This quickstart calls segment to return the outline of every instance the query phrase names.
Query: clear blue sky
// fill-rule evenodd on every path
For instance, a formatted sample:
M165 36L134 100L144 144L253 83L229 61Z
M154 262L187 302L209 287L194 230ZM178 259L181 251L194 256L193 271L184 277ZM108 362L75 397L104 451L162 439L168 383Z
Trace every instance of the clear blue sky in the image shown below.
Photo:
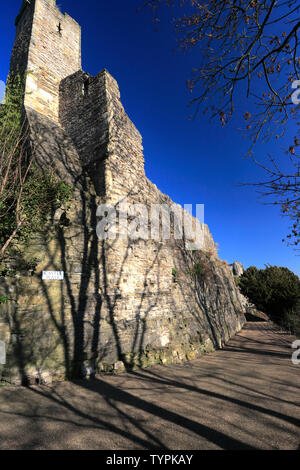
M205 220L220 247L219 256L230 263L237 260L247 267L251 265L262 267L267 264L286 266L300 276L300 259L292 249L284 245L281 240L288 234L289 220L282 217L276 207L263 205L253 187L238 187L236 183L261 180L264 175L260 169L248 160L242 159L250 143L238 130L241 125L241 115L248 110L244 95L240 97L241 113L236 115L228 127L221 127L218 121L211 123L201 113L196 121L190 121L188 103L192 96L185 86L192 67L197 66L197 54L175 52L175 34L170 21L170 9L163 10L159 32L155 32L150 11L137 13L136 8L141 5L142 0L84 0L58 0L57 4L82 25L82 53L84 70L94 75L105 67L118 80L125 109L143 136L144 142L147 176L176 202L182 204L205 203ZM6 80L15 31L14 20L20 8L21 0L12 0L1 3L0 35L0 80ZM274 143L257 147L257 156L278 152L278 147Z

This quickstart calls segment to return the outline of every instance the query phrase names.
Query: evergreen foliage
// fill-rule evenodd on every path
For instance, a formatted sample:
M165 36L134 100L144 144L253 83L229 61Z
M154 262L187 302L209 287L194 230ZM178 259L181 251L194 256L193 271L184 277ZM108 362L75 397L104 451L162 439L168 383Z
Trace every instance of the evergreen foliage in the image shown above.
M239 286L242 293L260 310L266 313L273 321L282 326L287 327L294 333L299 332L300 314L300 279L286 267L268 266L264 269L260 270L252 266L246 270L240 279Z

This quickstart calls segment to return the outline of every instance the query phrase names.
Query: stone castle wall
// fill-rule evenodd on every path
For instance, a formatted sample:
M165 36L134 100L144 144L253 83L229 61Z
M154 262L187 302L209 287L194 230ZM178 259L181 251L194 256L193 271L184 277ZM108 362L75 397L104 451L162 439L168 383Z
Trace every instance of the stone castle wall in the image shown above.
M44 232L37 235L24 252L21 266L19 256L12 254L9 267L17 274L1 278L0 295L9 294L11 301L0 309L0 337L4 335L8 346L8 363L4 371L5 379L12 381L32 377L48 380L97 371L116 371L158 363L179 362L192 359L225 344L231 336L240 330L245 320L243 299L236 288L231 268L218 258L214 242L207 226L203 224L204 243L202 251L187 251L184 241L159 238L155 240L99 240L96 233L98 204L114 205L126 198L129 204L144 204L149 210L153 204L174 205L169 197L163 194L145 177L142 138L124 111L117 83L106 70L93 77L79 69L79 46L66 63L63 55L55 59L67 64L60 77L52 62L39 89L50 86L50 92L57 107L48 106L38 91L25 101L26 115L31 131L31 140L41 166L54 168L58 176L73 186L74 194L69 206L54 213ZM52 27L62 17L53 0L37 0L23 13L28 15L34 3L35 11L33 29L39 37L38 29ZM45 44L45 52L41 52L29 36L31 53L36 57L36 77L41 77L44 59L57 46L51 42ZM65 281L42 281L42 270L65 271ZM64 15L71 29L70 41L78 40L78 24ZM50 11L49 21L43 22L43 10ZM53 88L50 77L53 73L55 77ZM22 32L18 30L16 45ZM34 267L27 268L34 258ZM12 63L18 60L15 52ZM28 86L33 86L29 76Z

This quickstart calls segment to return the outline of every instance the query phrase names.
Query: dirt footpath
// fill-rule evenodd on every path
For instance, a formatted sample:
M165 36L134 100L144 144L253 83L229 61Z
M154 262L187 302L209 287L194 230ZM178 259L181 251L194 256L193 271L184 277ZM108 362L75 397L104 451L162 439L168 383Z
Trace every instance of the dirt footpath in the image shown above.
M280 332L269 323L248 323L242 332L229 342L226 348L186 364L170 366L156 366L145 370L119 376L100 376L94 381L56 384L50 387L12 388L0 387L0 449L102 449L111 450L156 449L190 450L203 449L295 449L299 448L300 392L300 365L293 365L291 359L293 338Z

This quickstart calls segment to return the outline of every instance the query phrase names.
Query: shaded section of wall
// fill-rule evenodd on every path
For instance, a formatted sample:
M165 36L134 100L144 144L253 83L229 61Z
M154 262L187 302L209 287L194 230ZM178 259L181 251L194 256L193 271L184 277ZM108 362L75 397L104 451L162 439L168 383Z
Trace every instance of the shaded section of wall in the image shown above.
M34 6L34 1L30 4L24 1L19 15L16 22L16 35L11 57L10 68L10 73L18 73L24 74L28 67L28 60L29 50L31 39L32 28L33 24Z

